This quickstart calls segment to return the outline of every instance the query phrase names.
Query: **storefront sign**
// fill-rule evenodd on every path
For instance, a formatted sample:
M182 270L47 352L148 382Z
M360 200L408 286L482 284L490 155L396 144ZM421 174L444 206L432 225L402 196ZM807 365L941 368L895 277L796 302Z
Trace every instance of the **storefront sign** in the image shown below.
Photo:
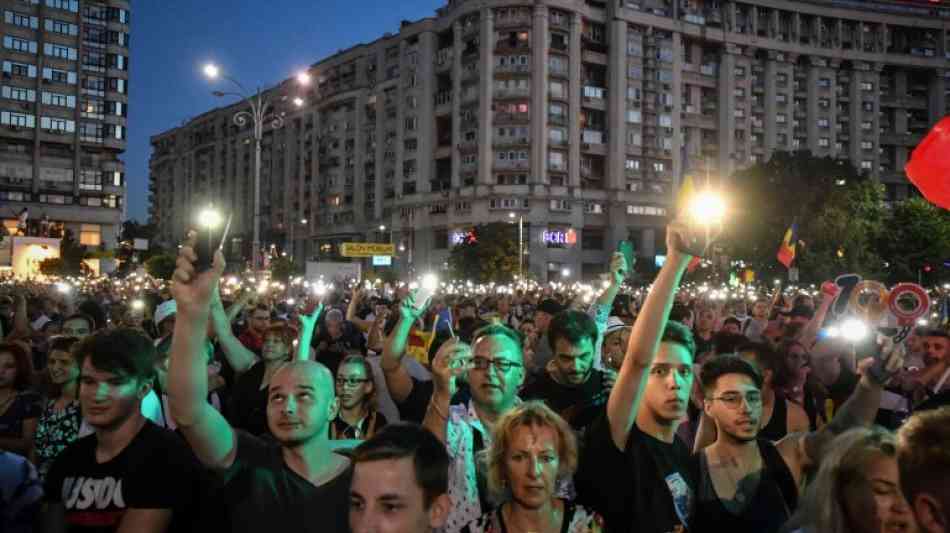
M572 246L576 244L577 240L577 236L575 230L571 229L565 230L546 230L542 232L542 242L549 244L559 244Z

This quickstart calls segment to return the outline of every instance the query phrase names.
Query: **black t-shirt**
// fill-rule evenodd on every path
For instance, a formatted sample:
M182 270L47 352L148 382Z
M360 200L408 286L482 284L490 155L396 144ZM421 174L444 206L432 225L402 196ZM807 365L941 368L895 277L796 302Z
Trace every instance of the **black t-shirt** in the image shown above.
M248 371L240 375L231 391L229 418L233 427L244 430L254 435L260 435L269 434L269 429L267 423L267 388L260 388L265 372L265 366L264 362L257 362Z
M348 532L349 489L352 476L352 466L347 467L340 475L320 486L315 486L288 467L284 462L280 444L269 442L238 430L236 461L223 475L222 499L227 503L227 525L220 530L236 532L296 532L343 533Z
M56 458L46 479L45 497L48 502L64 504L67 530L71 532L102 533L116 531L127 509L171 509L173 513L172 523L168 531L188 530L195 517L193 506L200 490L199 467L186 443L172 432L147 421L141 430L117 456L104 463L98 463L96 459L97 438L95 434L79 439L70 445Z
M678 438L671 444L660 441L644 433L634 424L630 432L625 450L619 450L613 442L607 417L604 415L596 419L588 431L575 480L579 503L595 510L605 518L607 530L611 532L634 532L665 533L673 531L675 526L686 524L691 514L695 492L695 484L691 476L689 451Z
M577 431L582 434L604 410L610 392L604 388L604 374L602 370L592 369L591 375L586 382L578 386L570 386L557 383L548 371L544 371L531 383L523 389L519 396L526 400L536 399L542 401L559 414Z

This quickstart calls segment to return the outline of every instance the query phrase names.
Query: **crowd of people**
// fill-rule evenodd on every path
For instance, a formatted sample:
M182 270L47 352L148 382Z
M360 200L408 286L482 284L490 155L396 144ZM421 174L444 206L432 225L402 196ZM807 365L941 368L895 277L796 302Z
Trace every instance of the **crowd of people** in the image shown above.
M825 334L824 327L840 290L830 283L819 293L762 293L758 299L710 300L680 289L690 258L687 228L675 222L667 230L667 262L640 298L623 290L631 264L615 253L599 293L587 299L549 285L528 290L432 295L404 286L389 295L360 283L307 298L275 300L255 290L235 292L221 278L226 266L219 252L210 268L200 268L190 242L182 246L171 284L131 304L108 287L71 295L52 284L8 281L0 289L0 531L97 532L257 531L384 532L685 532L950 533L950 336L945 330L916 327L904 338L871 335L863 341Z

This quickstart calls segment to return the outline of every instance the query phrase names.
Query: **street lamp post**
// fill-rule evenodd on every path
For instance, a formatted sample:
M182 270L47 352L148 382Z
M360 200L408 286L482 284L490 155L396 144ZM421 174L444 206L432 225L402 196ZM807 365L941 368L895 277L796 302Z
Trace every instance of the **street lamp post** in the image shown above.
M219 97L228 96L235 96L245 101L250 109L237 111L232 118L235 125L242 128L249 124L253 125L253 135L255 143L254 168L253 227L252 252L252 266L254 270L258 270L261 264L260 219L260 207L261 185L260 181L262 141L264 127L269 124L272 129L279 129L285 124L282 114L267 114L274 110L273 104L259 88L251 95L240 82L229 76L221 73L219 68L213 64L209 64L204 67L204 73L206 77L213 80L220 78L227 80L237 88L239 92L231 92L213 91L214 95ZM310 80L309 74L302 72L297 75L297 81L302 85L308 84ZM298 97L292 101L298 107L303 107L304 101Z
M290 257L293 262L295 255L295 248L296 250L294 235L294 230L297 222L293 219L290 223L289 234L289 241ZM304 218L300 220L300 224L304 226L308 225L308 219ZM305 243L304 250L304 260L306 260L306 236L304 242Z
M519 250L518 254L519 262L519 280L524 281L523 266L524 247L523 244L523 224L524 220L522 215L517 215L518 220L519 240ZM516 214L513 212L509 212L509 218L515 218Z

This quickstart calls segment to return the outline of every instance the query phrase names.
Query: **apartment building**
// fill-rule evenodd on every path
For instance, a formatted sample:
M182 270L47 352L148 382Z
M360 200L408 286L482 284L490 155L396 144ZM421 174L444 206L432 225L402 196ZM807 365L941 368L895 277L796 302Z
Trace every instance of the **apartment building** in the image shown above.
M123 217L126 193L124 164L119 158L126 148L130 19L130 2L125 0L0 0L2 23L0 98L0 216L6 229L16 229L16 214L28 207L33 222L46 217L55 237L63 230L70 230L78 241L90 247L114 247Z
M858 1L698 0L453 0L428 19L403 22L398 32L345 50L311 65L312 85L300 88L291 77L267 91L277 123L264 129L261 208L263 240L302 259L337 260L341 242L360 240L394 242L400 251L394 265L402 271L440 270L451 248L476 224L492 221L522 222L530 274L540 279L589 278L602 271L618 240L632 239L644 261L664 253L664 229L678 182L687 173L716 181L777 151L801 149L849 160L885 183L891 201L914 193L901 171L911 149L947 109L950 10L927 2ZM213 202L235 213L233 254L248 254L253 216L253 141L250 128L232 120L245 103L212 110L152 139L151 214L169 243L180 239L196 206ZM301 108L288 104L298 97L305 101Z

